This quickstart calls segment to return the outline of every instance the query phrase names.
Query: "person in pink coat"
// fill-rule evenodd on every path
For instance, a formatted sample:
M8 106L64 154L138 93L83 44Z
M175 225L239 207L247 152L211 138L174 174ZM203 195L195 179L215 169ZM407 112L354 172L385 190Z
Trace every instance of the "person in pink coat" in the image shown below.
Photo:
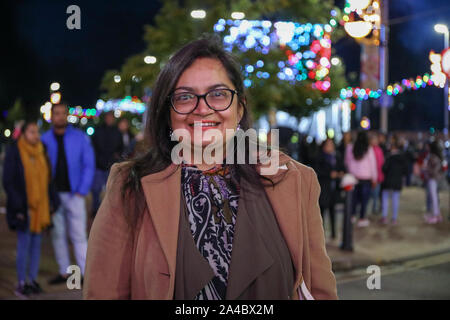
M376 156L372 147L370 146L368 136L364 130L358 133L355 144L349 144L346 149L345 160L345 164L349 173L353 175L359 181L354 188L352 206L352 216L355 217L357 205L360 205L360 217L357 226L360 227L366 227L370 224L368 219L366 217L366 210L372 189L376 186L378 180Z
M382 169L383 165L385 161L384 157L384 153L382 149L379 145L378 133L374 132L370 137L370 144L372 147L375 154L377 169L377 184L373 189L371 194L372 206L372 214L375 215L381 213L380 202L380 193L381 185L384 180L384 175Z

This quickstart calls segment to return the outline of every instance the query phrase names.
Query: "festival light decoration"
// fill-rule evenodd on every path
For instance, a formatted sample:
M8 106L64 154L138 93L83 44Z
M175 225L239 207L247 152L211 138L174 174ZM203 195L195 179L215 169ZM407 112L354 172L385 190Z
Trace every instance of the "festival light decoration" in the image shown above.
M137 96L128 96L123 99L115 99L106 101L106 102L101 99L98 100L95 108L84 108L80 106L69 107L68 120L69 123L75 124L79 122L83 125L87 124L88 120L98 117L103 112L113 111L118 112L129 112L137 114L143 114L145 110L145 104ZM40 111L45 121L50 122L51 118L51 109L52 103L47 102L41 106Z
M206 12L203 10L193 10L191 13L191 17L195 19L204 19L206 16Z
M144 62L147 64L155 64L157 61L156 57L152 56L145 56L144 58Z
M380 37L381 20L381 16L379 0L347 0L344 9L344 14L340 23L344 28L347 33L358 41L368 44L373 44L378 46L380 42L379 35Z
M448 48L442 52L441 59L441 64L442 72L443 72L448 76L446 77L450 77L450 49Z
M257 79L267 79L274 75L262 69L265 65L264 57L272 48L280 48L286 54L286 59L277 63L278 69L276 76L283 81L288 81L292 84L309 79L313 81L312 88L325 92L331 87L329 74L331 65L331 34L336 24L335 20L331 19L329 24L303 24L292 22L279 21L274 23L267 20L230 20L220 19L214 26L214 31L222 35L225 49L229 51L236 49L242 52L253 50L262 54L258 60L244 66L244 83L245 87L251 87Z
M365 130L369 130L370 128L370 122L369 118L365 117L362 117L362 120L360 122L360 126Z
M361 10L363 10L367 8L371 2L371 0L350 0L346 1L348 2L352 11Z
M139 98L135 96L131 97L132 96L128 96L123 99L114 99L106 101L99 99L96 104L96 108L98 113L118 110L122 111L140 114L144 113L145 109L145 104Z
M77 107L73 107L69 108L69 116L73 116L79 118L84 118L91 119L96 117L100 115L101 112L98 110L94 108L83 108L80 106L75 106Z
M57 82L53 82L52 84L51 82L50 89L53 91L58 91L60 88L60 84Z
M441 64L442 58L441 54L436 53L432 50L431 49L429 56L429 58L432 64L431 66L432 76L431 74L431 79L437 87L444 88L446 81L446 75L443 73Z
M367 36L372 30L372 23L365 21L354 21L352 22L348 22L344 24L344 28L346 32L354 38L362 38Z
M45 121L50 122L51 115L51 111L52 103L48 101L45 104L40 107L40 111L43 116L44 120L47 120Z
M431 76L427 73L422 76L417 76L416 79L404 79L399 83L391 84L387 86L386 90L379 89L377 90L373 90L356 87L350 87L341 89L340 94L341 99L348 99L353 98L361 100L368 100L369 98L376 99L380 98L384 92L390 96L395 96L399 94L403 93L407 90L418 90L418 89L433 85L434 83Z
M60 103L61 99L61 93L59 92L54 92L53 94L52 92L50 99L51 103L56 104Z

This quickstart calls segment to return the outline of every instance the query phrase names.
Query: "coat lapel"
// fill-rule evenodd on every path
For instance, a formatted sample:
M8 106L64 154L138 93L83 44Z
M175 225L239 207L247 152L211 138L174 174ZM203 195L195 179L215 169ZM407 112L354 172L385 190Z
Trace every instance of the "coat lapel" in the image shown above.
M284 238L288 246L295 269L295 285L299 284L302 274L302 254L301 250L302 240L302 225L300 212L303 210L303 205L300 200L301 190L301 178L293 163L290 162L290 158L283 154L280 154L280 164L278 173L273 176L266 176L276 181L280 174L285 174L282 180L274 187L269 186L265 188L266 192L275 214L278 223Z
M179 226L180 206L181 170L179 166L172 164L162 171L143 177L141 181L146 201L152 221L154 225L156 233L163 251L166 258L170 275L170 282L169 286L168 299L171 299L174 291L178 233Z
M233 241L232 257L229 272L228 284L226 296L227 300L236 300L254 280L274 263L274 260L261 238L260 234L253 225L250 219L246 203L253 201L258 201L255 194L246 191L250 186L245 180L241 180L241 190L235 230L235 237Z

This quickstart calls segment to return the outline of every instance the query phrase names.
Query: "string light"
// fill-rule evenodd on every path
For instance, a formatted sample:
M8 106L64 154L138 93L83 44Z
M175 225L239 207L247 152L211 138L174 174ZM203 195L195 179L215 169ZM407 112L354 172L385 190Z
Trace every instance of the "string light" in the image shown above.
M429 58L432 63L431 68L432 73L431 78L431 79L435 84L437 87L444 88L446 82L447 76L443 73L441 64L442 58L441 54L436 53L432 50L429 55Z
M367 117L363 117L360 123L360 126L365 130L369 130L370 128L370 121Z
M347 0L344 9L344 14L341 19L340 24L344 26L345 31L359 42L367 43L379 46L379 29L381 28L380 21L381 12L379 4L377 0Z
M121 111L135 113L140 114L144 113L145 109L145 104L139 98L135 96L131 97L132 96L128 96L123 99L114 99L106 101L99 99L96 104L96 108L99 113L103 112L119 110Z
M261 56L255 63L248 64L243 68L245 87L251 87L258 79L267 79L275 75L282 81L288 81L292 83L303 81L308 79L312 81L312 88L325 92L329 90L331 83L329 76L331 65L331 34L336 24L335 20L331 19L329 24L302 24L293 22L279 21L273 23L267 20L230 20L220 19L214 26L214 31L222 35L225 49L229 51L236 49L242 52L252 50L264 55L276 46L284 52L286 59L277 63L279 70L271 74L258 69L264 68L264 62Z
M395 96L405 92L405 90L418 90L418 89L433 85L434 83L431 76L427 73L422 76L417 76L416 79L403 79L400 83L396 83L388 85L384 91L380 89L376 90L365 89L357 87L350 87L341 89L340 94L341 99L346 99L353 98L361 100L376 99L380 98L384 92L390 96Z

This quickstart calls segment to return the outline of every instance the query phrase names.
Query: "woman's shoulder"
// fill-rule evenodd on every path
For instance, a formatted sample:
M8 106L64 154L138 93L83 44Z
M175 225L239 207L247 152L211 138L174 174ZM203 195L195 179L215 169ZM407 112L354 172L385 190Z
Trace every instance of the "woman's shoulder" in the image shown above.
M294 170L300 173L301 176L308 176L312 174L314 175L316 174L313 168L293 159L293 158L282 152L280 152L280 168L283 168L285 165L287 169Z
M6 148L5 152L6 156L5 160L13 157L17 157L18 154L19 156L19 150L18 145L16 140L14 140L6 146Z
M123 161L125 162L121 162L115 163L111 166L108 178L108 182L112 181L116 184L117 183L122 184L125 179L130 173L131 166L130 165L130 161Z

